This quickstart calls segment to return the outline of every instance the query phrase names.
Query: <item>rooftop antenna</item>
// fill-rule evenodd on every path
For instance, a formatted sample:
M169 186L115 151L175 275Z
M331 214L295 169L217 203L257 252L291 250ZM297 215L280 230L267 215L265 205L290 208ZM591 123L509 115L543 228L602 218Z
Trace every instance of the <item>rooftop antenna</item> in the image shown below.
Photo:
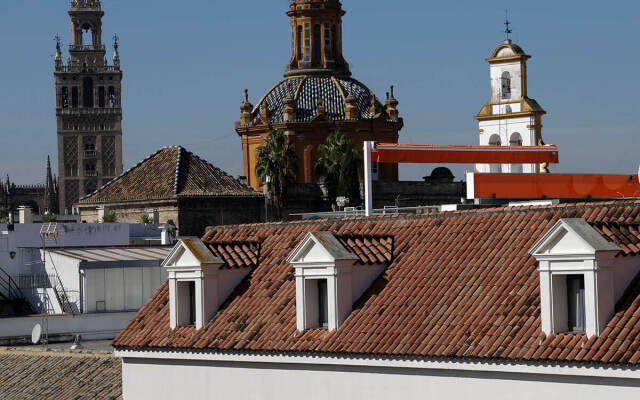
M508 10L505 10L505 24L504 22L505 28L505 32L504 30L505 36L505 43L511 43L511 39L510 34L511 36L512 31L510 28L511 22L509 21L508 14Z

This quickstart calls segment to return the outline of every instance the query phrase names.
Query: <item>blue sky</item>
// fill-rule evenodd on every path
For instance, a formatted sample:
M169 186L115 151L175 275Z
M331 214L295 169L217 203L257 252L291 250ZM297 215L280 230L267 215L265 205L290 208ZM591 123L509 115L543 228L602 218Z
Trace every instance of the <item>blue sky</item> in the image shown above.
M394 84L405 124L400 141L406 143L477 144L477 124L473 117L489 97L488 65L484 60L503 39L504 11L509 7L514 40L534 57L529 61L529 92L549 113L543 120L544 141L560 146L560 163L555 172L634 173L640 162L640 64L638 48L640 3L627 0L614 3L582 0L521 2L503 1L344 0L344 51L354 76L382 97L390 84ZM254 103L281 78L290 52L288 19L285 14L289 1L156 1L104 0L104 41L111 48L111 38L116 31L121 39L121 57L124 74L123 95L124 117L124 164L127 169L162 146L180 144L236 176L242 174L240 140L233 130L245 87ZM42 182L47 153L57 157L53 72L54 35L59 32L66 46L71 40L67 0L4 1L0 1L0 175L9 174L20 183ZM419 179L434 167L429 165L401 165L402 179ZM468 166L453 167L458 178Z

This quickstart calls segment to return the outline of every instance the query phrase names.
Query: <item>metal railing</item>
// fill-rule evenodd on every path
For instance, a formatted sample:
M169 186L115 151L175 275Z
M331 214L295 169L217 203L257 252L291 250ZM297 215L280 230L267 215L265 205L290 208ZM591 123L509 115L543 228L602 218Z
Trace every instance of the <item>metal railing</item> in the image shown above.
M95 150L85 150L84 153L85 158L93 158L97 157L97 151Z
M121 107L106 108L108 107L100 108L83 108L78 107L74 108L63 108L59 109L58 113L62 115L85 115L106 114L121 114L122 112Z
M92 44L88 45L78 45L70 44L68 48L72 51L104 51L107 49L106 48L104 44L96 46Z
M306 220L323 219L334 219L343 218L362 217L366 216L366 212L364 209L353 207L345 207L345 209L341 211L329 212L305 213L289 214L293 216L299 216ZM386 206L382 209L376 209L372 210L372 216L374 216L408 214L421 214L440 211L440 206L434 206L402 207L390 206Z
M87 177L97 177L98 175L97 171L84 171L84 175Z
M0 267L0 298L10 301L14 300L23 299L24 297L17 284L7 272Z

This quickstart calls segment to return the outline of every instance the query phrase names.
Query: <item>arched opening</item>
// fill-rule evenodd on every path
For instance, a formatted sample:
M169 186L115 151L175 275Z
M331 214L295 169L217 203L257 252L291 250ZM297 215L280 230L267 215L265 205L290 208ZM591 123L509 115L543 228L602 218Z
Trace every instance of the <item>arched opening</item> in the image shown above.
M84 24L82 27L81 31L82 39L82 45L85 46L92 46L94 43L94 35L92 26L89 24Z
M110 86L108 90L108 107L110 108L114 108L116 105L116 100L115 91L114 87Z
M338 55L337 38L337 34L335 25L331 25L331 45L333 57L336 58Z
M72 108L78 108L79 103L78 98L78 94L79 94L77 85L76 87L75 85L73 88L72 86Z
M328 58L333 58L332 49L332 37L330 28L330 24L325 23L327 24L324 24L324 31L325 39L324 43L325 49L325 57Z
M518 132L514 132L511 136L510 139L510 143L509 141L510 146L522 146L523 142L522 137ZM523 171L523 165L521 164L512 164L511 167L511 172L514 173L522 173Z
M83 106L86 108L91 108L94 106L93 89L93 80L88 77L83 79Z
M297 32L298 50L298 60L303 60L304 50L303 36L302 33L303 29L302 25L299 25L298 28Z
M313 30L313 63L317 65L321 64L322 60L321 36L321 27L319 24L315 24Z
M62 92L61 105L64 110L65 109L69 108L69 92L68 87L64 87L62 88Z
M489 145L492 146L501 146L501 140L499 135L495 134L490 137L489 141ZM501 173L502 171L502 165L500 164L490 164L490 172L493 173Z
M100 86L98 90L98 105L100 108L104 108L106 104L106 97L105 90L104 86Z
M511 76L509 72L505 71L502 73L501 80L501 95L502 99L511 99Z

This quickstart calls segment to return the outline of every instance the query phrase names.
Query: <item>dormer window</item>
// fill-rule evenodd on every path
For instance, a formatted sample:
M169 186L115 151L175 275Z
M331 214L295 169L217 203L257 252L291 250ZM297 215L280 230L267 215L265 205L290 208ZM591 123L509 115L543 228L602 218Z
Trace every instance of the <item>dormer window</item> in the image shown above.
M325 328L330 331L338 329L351 312L354 303L383 271L390 260L393 251L391 238L375 238L365 240L337 237L329 232L310 232L289 256L288 261L295 267L296 289L296 304L297 326L299 331ZM373 259L365 259L363 254L358 254L358 246L374 248L378 245L385 249L384 254L379 250L366 249L369 254L379 253Z
M530 252L539 262L542 330L547 334L576 333L585 333L588 337L600 335L613 314L616 300L616 287L620 287L619 282L629 273L618 269L615 257L620 251L619 247L602 236L583 219L561 219L554 226L533 248Z
M167 269L169 281L170 313L170 328L187 327L203 328L216 314L219 308L230 295L236 287L251 271L257 264L259 256L259 245L253 242L233 243L215 243L205 244L200 238L181 238L162 265Z

